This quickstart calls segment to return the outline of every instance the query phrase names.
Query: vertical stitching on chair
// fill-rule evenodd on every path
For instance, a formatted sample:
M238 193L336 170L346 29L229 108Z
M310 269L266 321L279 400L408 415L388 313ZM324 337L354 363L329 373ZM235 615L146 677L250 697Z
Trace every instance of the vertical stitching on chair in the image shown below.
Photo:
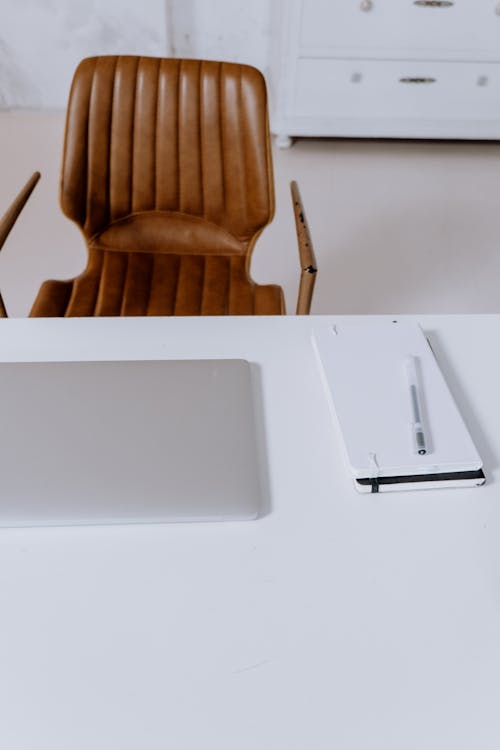
M69 296L65 313L65 317L70 317L69 313L68 312L70 308L75 295L75 279L72 280L71 292Z
M238 69L238 105L237 109L238 125L238 130L240 153L242 157L241 162L242 175L243 195L244 199L242 207L244 211L244 217L246 225L248 225L248 203L246 151L245 150L246 140L245 119L242 102L243 101L242 84L242 72L241 65ZM245 235L247 227L245 225Z
M234 256L229 256L227 261L228 265L228 274L227 293L226 314L230 315L232 310L231 301L231 293L232 291L231 286L232 274L233 262Z
M99 277L97 283L97 290L94 291L93 305L92 310L92 316L95 316L97 304L98 296L102 280L103 274L104 251L100 251L98 256L100 261L99 264Z
M181 95L182 89L181 82L183 65L181 60L179 63L177 77L177 93L176 132L177 157L176 170L177 198L177 210L181 210L181 160L180 137L180 131Z
M146 315L150 314L149 312L151 303L151 299L153 287L153 282L156 270L157 260L158 256L155 254L151 256L150 273L149 286L149 290L146 308Z
M106 194L107 203L106 210L108 224L111 220L111 155L113 131L113 114L115 94L115 90L116 74L119 57L116 57L114 62L113 73L113 79L111 96L110 107L108 131L109 134L107 148L107 173L106 177L107 181Z
M232 258L234 256L225 256L225 263L227 274L227 283L224 313L226 314L230 314L230 309L229 300L231 289L231 280Z
M86 227L90 212L90 197L89 193L90 175L90 161L89 157L90 151L91 113L93 106L93 95L95 83L95 79L97 64L99 58L96 58L92 74L88 107L86 143L86 179L85 202L85 218L84 225Z
M145 302L145 315L147 315L151 298L152 284L154 267L154 263L155 255L148 255L148 285Z
M180 67L180 63L176 61L175 66L176 71L175 82L176 88L175 93L175 97L173 97L173 105L176 108L174 113L175 117L175 147L174 151L175 159L175 172L173 176L175 180L175 191L176 199L173 205L173 210L178 210L180 205L179 173L180 165L179 142L179 115Z
M225 192L225 174L224 151L223 118L222 76L222 65L220 62L218 65L218 109L220 152L221 173L222 189L222 198L223 214L225 218L226 209Z
M178 265L177 270L176 280L174 293L173 297L173 301L172 314L175 315L176 313L177 302L179 287L179 281L182 269L183 260L185 256L180 256Z
M134 211L134 205L133 195L134 187L134 161L135 139L135 130L136 108L138 77L138 72L141 59L139 56L136 62L134 90L134 96L132 108L131 129L131 140L130 138L131 146L131 155L130 178L130 190L129 211Z
M175 172L173 176L175 179L175 202L173 206L173 210L179 210L181 202L180 195L179 176L180 164L179 141L179 119L180 75L180 62L176 62L175 69L175 86L176 84L175 95L172 104L175 104L176 109L174 114L175 116L175 147L174 151L175 157Z
M201 290L198 315L201 315L203 310L203 304L205 287L207 256L203 254L202 259L201 284Z
M124 275L124 281L122 291L122 298L120 307L120 311L119 316L124 316L125 315L124 311L126 294L127 290L127 285L129 270L131 253L129 251L126 255L126 265Z
M88 182L88 178L89 166L88 162L89 146L89 119L90 109L91 91L89 94L87 116L85 119L85 132L84 141L86 144L85 162L86 166L84 177L85 183L84 189L85 205L83 220L82 222L80 215L80 221L83 230L87 220L87 204ZM94 60L92 79L90 88L92 89L93 81L96 65L96 61ZM64 151L66 151L68 137L66 132L65 139ZM66 162L66 153L64 155L64 165Z
M155 111L153 119L153 126L154 130L153 141L153 174L152 178L153 190L153 205L156 211L156 140L156 132L158 121L158 82L160 78L160 60L156 60L156 94L154 103Z
M103 278L106 272L107 268L109 264L109 254L107 251L103 251L103 260L101 265L100 274L98 281L97 292L95 299L93 314L95 317L96 310L101 302L101 296L103 293L102 289L103 287Z
M204 175L203 170L204 165L203 156L203 105L202 84L203 62L201 62L198 67L198 97L199 115L198 119L199 125L199 131L198 135L199 145L199 158L200 180L201 215L201 216L205 217Z
M71 300L73 296L74 290L74 286L75 284L73 279L71 282L71 289L70 293L67 298L65 308L63 313L63 317L69 317L68 314L68 308L69 310Z
M155 121L154 126L155 130L154 135L154 209L157 210L158 206L158 171L157 167L158 157L158 124L159 102L159 92L160 76L162 60L158 60L158 65L156 87L155 114Z

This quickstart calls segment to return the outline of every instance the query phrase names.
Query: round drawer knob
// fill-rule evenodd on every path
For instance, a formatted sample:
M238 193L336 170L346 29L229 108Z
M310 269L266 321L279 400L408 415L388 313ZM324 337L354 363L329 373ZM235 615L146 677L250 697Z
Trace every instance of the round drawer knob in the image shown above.
M373 0L361 0L360 7L360 8L363 12L367 12L371 11L374 5Z

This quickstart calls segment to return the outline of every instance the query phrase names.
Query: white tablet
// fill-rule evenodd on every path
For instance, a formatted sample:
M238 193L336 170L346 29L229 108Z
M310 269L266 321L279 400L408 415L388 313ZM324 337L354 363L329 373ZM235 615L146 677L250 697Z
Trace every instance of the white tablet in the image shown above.
M485 483L482 462L423 331L413 322L385 320L371 323L356 322L325 326L314 331L314 342L329 400L340 430L347 465L359 492L375 492L442 487L476 486Z

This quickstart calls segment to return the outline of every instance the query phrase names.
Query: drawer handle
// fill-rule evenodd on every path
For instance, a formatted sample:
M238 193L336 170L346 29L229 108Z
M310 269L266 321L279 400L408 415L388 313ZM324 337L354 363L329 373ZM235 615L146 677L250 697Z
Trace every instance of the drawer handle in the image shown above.
M409 84L428 84L436 82L436 79L432 77L403 77L398 80L402 83Z
M414 0L414 5L421 7L449 7L454 5L454 2L447 0Z
M374 5L373 0L361 0L360 7L360 9L364 12L368 12L372 10Z

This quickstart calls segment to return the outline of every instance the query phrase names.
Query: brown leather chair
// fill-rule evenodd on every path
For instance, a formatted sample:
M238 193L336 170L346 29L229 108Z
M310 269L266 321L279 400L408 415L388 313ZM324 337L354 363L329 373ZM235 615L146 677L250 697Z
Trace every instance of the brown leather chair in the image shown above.
M88 263L84 272L73 280L44 282L29 315L37 317L62 316L284 314L284 294L278 285L257 285L249 275L250 256L259 234L272 218L274 210L273 180L265 82L261 74L252 67L230 63L126 56L108 56L83 59L75 73L68 106L60 195L62 211L80 227L88 246ZM292 188L302 270L297 313L309 313L316 268L313 253L296 184Z

